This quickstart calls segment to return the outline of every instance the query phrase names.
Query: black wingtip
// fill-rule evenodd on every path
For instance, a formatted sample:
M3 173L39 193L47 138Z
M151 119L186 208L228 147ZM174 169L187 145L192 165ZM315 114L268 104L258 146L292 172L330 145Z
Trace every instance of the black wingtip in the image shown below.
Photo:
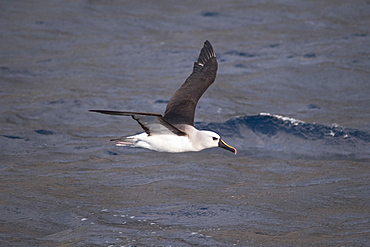
M108 112L110 111L102 110L89 110L89 112L94 112L106 114L110 114Z
M126 115L128 114L123 114L123 112L116 111L102 110L89 110L89 112L93 112L105 114L112 115Z
M151 116L162 117L162 115L158 113L142 112L125 112L121 111L103 110L88 110L91 112L95 112L105 114L111 115L124 116L131 116L138 115Z
M204 46L211 47L212 51L213 49L211 43L210 44L209 40L207 40L204 42Z
M197 62L194 62L193 71L194 72L200 72L205 65L210 59L215 58L216 58L216 55L211 44L207 39L204 43L204 45L201 50L198 58Z
M216 55L211 44L208 40L206 40L202 49L201 50L197 63L200 65L204 65L208 60L214 57L216 57Z

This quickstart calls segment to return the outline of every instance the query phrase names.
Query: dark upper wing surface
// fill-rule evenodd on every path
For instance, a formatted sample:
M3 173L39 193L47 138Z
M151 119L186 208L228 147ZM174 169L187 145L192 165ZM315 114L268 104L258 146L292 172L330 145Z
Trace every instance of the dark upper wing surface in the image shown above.
M207 89L215 80L218 66L215 53L209 41L207 40L202 48L197 62L194 63L192 74L187 78L185 82L174 94L167 105L164 117L165 120L172 124L185 124L194 125L194 116L197 103L200 98Z

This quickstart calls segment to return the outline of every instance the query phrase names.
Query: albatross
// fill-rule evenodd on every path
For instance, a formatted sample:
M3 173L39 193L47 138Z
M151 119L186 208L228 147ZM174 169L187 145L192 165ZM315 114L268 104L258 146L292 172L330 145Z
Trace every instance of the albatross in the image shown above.
M196 151L214 147L220 147L230 151L236 154L238 150L224 142L218 134L212 131L204 130L199 130L194 127L194 118L196 105L200 98L207 89L215 80L218 66L217 62L216 55L210 42L206 40L203 47L200 52L198 60L194 64L192 73L175 93L169 101L163 116L158 113L138 112L99 110L91 110L89 111L105 114L121 116L130 116L140 124L145 132L125 137L113 139L117 146L139 147L161 152L169 152L174 153Z

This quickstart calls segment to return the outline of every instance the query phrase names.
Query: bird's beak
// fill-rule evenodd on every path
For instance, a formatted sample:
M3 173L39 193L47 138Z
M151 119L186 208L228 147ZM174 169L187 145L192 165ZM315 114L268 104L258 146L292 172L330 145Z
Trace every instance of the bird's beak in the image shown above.
M218 146L225 149L230 151L234 153L235 155L237 152L237 150L233 147L229 145L221 139L219 139Z

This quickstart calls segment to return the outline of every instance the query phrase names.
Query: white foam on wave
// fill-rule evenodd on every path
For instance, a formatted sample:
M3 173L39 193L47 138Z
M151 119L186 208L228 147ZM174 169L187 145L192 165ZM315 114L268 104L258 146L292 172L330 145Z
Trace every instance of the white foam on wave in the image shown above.
M271 116L276 118L281 119L284 121L288 121L295 125L302 124L306 122L292 118L288 117L286 117L279 115L268 113L261 113L258 115L267 116Z

